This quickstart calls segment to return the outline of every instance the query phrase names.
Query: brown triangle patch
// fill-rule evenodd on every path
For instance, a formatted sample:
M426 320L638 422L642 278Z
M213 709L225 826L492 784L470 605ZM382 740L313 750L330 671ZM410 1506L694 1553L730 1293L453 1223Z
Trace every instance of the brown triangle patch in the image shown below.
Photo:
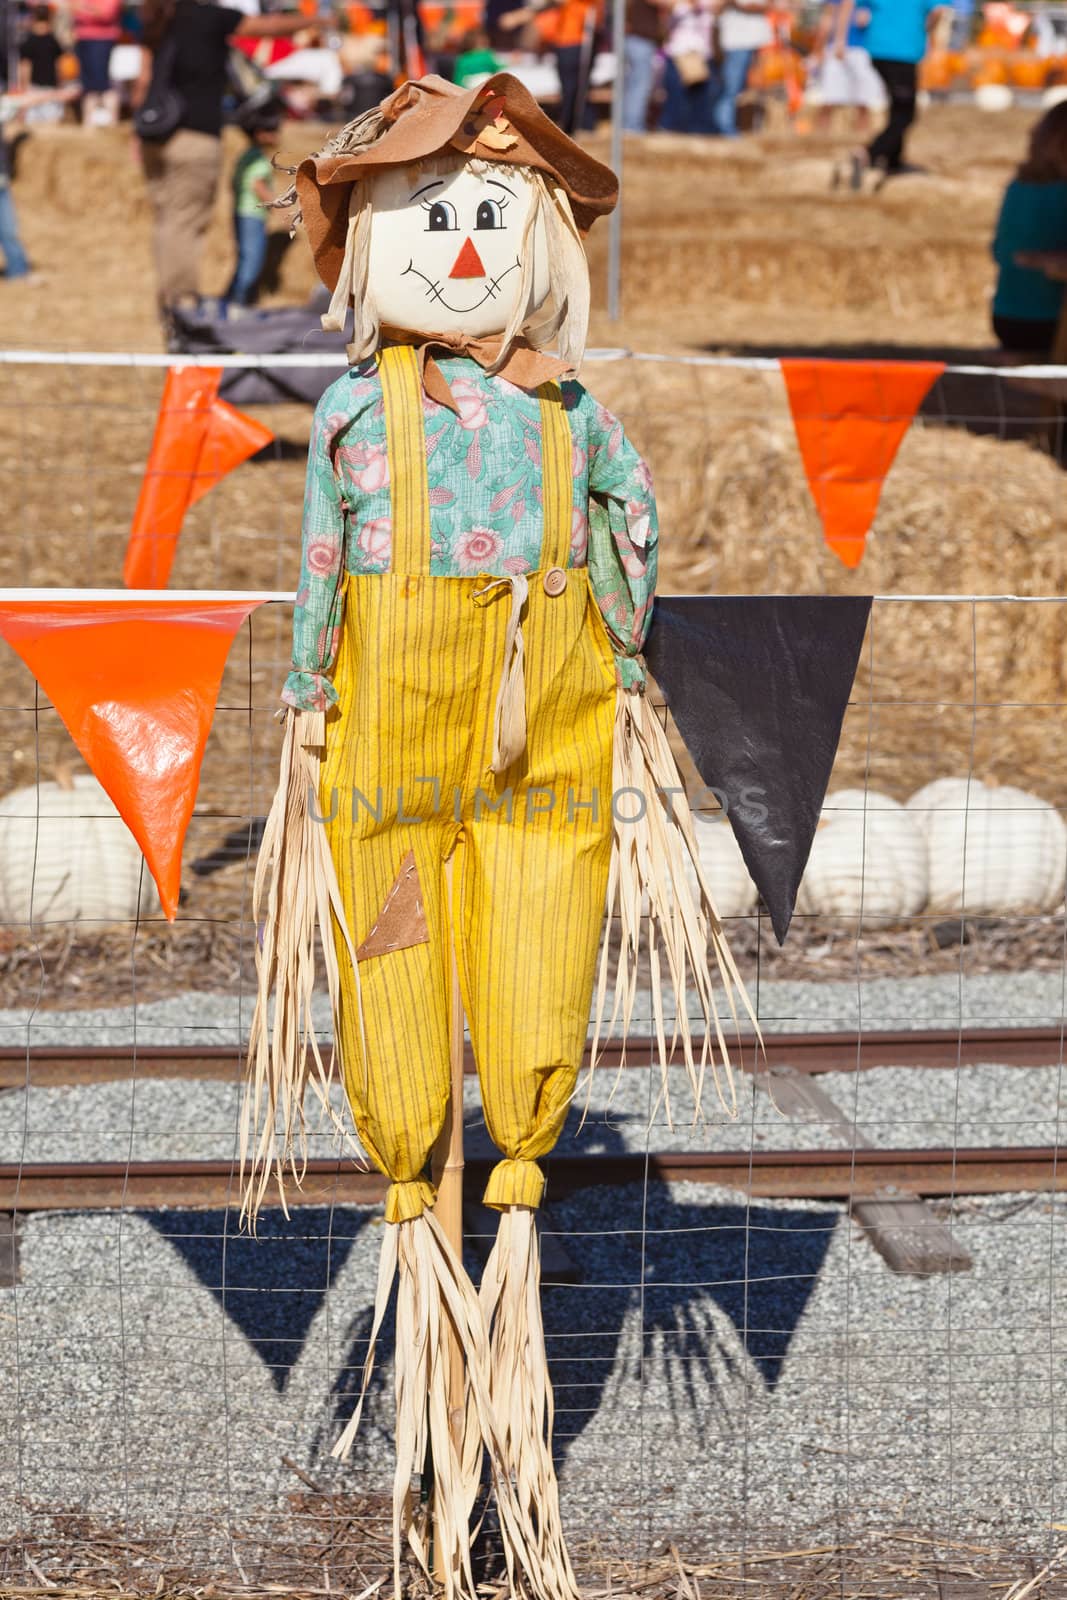
M357 961L430 942L420 884L413 849L402 860L398 875L385 900L377 919L356 953Z

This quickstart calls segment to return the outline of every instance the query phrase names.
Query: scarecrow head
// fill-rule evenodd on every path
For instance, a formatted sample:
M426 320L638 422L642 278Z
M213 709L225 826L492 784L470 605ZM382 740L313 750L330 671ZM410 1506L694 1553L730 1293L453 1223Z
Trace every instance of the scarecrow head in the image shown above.
M362 360L389 336L436 338L461 348L465 341L498 340L500 365L517 341L556 349L569 365L577 366L584 351L589 309L589 281L582 237L597 216L610 212L617 198L617 178L554 126L517 79L499 73L474 90L459 88L434 75L406 84L371 111L348 125L320 152L299 165L294 187L320 276L334 295L323 327L341 331L351 305L354 319L349 358Z

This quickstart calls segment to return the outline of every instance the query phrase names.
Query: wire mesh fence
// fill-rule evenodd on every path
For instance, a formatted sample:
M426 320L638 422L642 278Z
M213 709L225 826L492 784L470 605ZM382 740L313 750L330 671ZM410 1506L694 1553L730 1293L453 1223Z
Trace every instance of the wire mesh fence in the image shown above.
M990 435L943 411L910 436L886 486L866 565L850 576L820 546L776 371L620 360L590 368L589 385L620 412L658 477L667 590L914 591L875 599L816 849L788 941L779 949L762 910L743 894L726 922L769 1049L743 1048L739 1115L692 1122L679 1069L672 1129L659 1108L648 1049L585 1082L546 1175L544 1306L565 1519L587 1587L710 1593L944 1593L973 1575L1007 1586L1034 1579L1063 1543L1063 1213L1059 1156L1065 1008L1062 503L1056 460L981 401ZM354 1460L341 1467L329 1451L356 1399L369 1330L382 1213L325 1176L290 1220L272 1210L251 1241L232 1210L241 1051L252 995L251 861L277 769L276 695L287 657L288 607L257 611L231 649L185 854L182 904L174 926L146 907L119 920L7 914L0 937L0 1534L0 1591L58 1586L362 1592L386 1574L392 1455L389 1362L381 1362ZM10 514L1 575L5 584L114 584L159 402L160 374L151 368L6 368L2 493ZM174 587L292 588L308 411L271 408L275 444L189 512ZM77 763L61 721L11 651L0 659L4 790L33 789L28 821L42 873L46 787ZM494 1226L474 1180L492 1153L473 1076L466 1079L467 1263L476 1278ZM146 1169L162 1162L187 1174L161 1203L143 1200ZM105 875L123 824L105 817L87 846ZM77 1175L110 1163L112 1189L80 1205ZM337 1156L329 1131L312 1139L313 1157ZM63 828L85 827L84 808L67 802ZM60 467L48 439L73 440ZM1006 407L1010 380L989 376Z

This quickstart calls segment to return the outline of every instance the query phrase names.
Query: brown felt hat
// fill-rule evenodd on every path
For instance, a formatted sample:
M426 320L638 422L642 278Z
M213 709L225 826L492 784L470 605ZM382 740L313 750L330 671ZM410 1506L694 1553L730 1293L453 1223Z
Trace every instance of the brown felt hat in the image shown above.
M387 169L413 164L452 149L488 160L540 169L566 191L578 227L586 233L596 218L610 213L618 198L618 181L612 170L593 158L551 121L523 85L512 74L497 73L473 89L463 89L433 74L407 82L381 103L385 129L373 142L345 151L342 134L328 149L301 162L294 184L318 273L331 290L336 286L345 252L351 189L356 181Z

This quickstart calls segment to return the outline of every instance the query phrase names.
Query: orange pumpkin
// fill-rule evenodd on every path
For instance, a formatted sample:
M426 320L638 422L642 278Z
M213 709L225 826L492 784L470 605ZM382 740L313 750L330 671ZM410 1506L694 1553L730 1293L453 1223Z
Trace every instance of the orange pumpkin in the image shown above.
M948 90L954 74L950 69L947 51L934 50L929 53L920 66L919 75L919 83L921 88L931 92L943 92Z
M1000 50L1013 47L1016 42L1011 33L1004 28L986 24L980 31L976 41L979 48L986 50Z
M68 84L78 81L80 76L80 68L77 56L72 52L65 52L57 59L57 76L61 84Z
M754 88L766 89L780 85L787 79L789 64L787 51L781 47L772 45L760 51L758 55L750 76L750 83Z
M974 87L992 84L1006 84L1008 80L1008 72L1004 62L995 58L990 58L979 67L973 75L972 82Z
M1010 62L1010 81L1017 87L1025 89L1039 89L1044 87L1048 73L1048 62L1033 55L1023 54Z

